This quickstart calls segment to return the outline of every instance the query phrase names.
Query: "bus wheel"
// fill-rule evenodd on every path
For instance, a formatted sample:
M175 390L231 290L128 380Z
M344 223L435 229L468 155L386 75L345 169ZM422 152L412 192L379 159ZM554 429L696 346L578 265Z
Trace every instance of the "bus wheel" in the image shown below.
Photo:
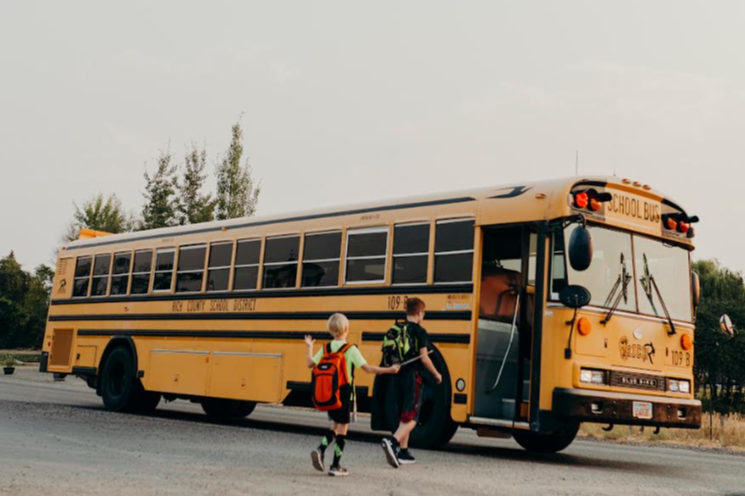
M225 419L238 419L247 417L252 413L256 406L255 402L242 401L229 399L213 398L205 398L200 402L205 413L211 417Z
M514 432L513 435L516 442L527 451L539 453L557 453L567 448L575 439L579 427L576 426L561 433L553 434L539 434L531 432L519 431Z
M427 449L444 447L454 436L458 426L451 418L451 379L444 359L436 347L432 346L433 352L430 357L435 367L442 374L443 380L439 386L427 372L423 373L422 398L418 424L411 434L410 444L415 447Z
M101 378L101 395L105 406L108 410L116 412L132 412L143 413L150 412L156 408L160 400L160 394L145 391L140 381L136 377L136 369L131 351L126 347L121 346L115 348L109 355L103 367Z

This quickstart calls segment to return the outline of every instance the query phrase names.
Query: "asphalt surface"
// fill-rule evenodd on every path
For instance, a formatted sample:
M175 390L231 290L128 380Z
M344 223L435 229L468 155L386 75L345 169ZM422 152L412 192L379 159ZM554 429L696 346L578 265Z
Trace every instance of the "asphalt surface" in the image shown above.
M330 478L312 469L308 455L326 428L325 416L311 411L261 406L246 420L230 423L210 423L197 405L182 401L161 405L154 416L116 414L105 411L99 398L81 381L70 377L61 383L30 368L19 368L13 376L0 376L0 494L136 494L446 494L571 494L745 494L745 459L743 455L655 446L630 446L579 440L562 453L545 457L527 454L513 440L479 439L472 430L460 430L445 451L415 451L418 463L396 470L387 465L379 445L380 436L370 431L365 420L355 424L342 461L352 474L346 478Z

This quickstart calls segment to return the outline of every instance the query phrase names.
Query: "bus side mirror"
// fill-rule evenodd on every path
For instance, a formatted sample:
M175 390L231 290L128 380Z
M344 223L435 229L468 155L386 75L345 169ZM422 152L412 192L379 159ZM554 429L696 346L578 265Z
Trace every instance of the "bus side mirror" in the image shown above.
M723 314L720 319L720 328L722 332L729 337L732 338L735 336L735 328L730 318L727 314Z
M577 271L583 271L589 268L593 257L593 247L592 238L589 230L584 226L580 225L572 232L569 243L568 252L570 264L573 269Z
M591 300L591 294L588 289L580 285L568 285L562 289L559 294L559 300L566 308L579 309L589 304Z
M701 292L700 287L700 277L696 272L692 272L691 285L692 283L692 294L694 310L698 308L700 303Z

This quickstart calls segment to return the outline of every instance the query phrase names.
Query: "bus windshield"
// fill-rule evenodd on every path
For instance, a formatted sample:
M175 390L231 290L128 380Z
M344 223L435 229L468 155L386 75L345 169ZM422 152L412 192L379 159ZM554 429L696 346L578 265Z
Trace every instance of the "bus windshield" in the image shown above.
M572 224L561 233L554 234L551 292L552 300L558 300L558 294L565 285L572 284L581 285L589 289L592 296L590 305L610 308L621 294L617 309L665 318L664 305L668 310L672 318L689 322L692 318L692 306L690 288L690 265L688 251L653 239L595 226L588 226L591 232L594 250L592 263L587 270L580 272L574 270L567 264L564 245L578 225ZM661 294L664 304L660 300Z

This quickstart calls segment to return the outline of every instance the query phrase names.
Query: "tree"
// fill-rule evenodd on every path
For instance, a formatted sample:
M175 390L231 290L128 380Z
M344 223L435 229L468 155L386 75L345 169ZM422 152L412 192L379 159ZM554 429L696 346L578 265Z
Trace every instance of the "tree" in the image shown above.
M696 320L695 376L699 386L708 386L709 398L706 405L720 412L745 411L745 403L742 398L745 393L745 365L741 359L745 354L745 341L740 333L734 340L727 340L721 333L719 327L719 319L722 314L729 314L736 326L745 327L745 283L741 274L733 272L723 267L715 260L702 260L694 263L694 269L700 276L702 297Z
M177 184L178 197L175 206L178 223L182 225L206 222L214 220L217 201L213 199L211 194L202 194L206 177L204 171L206 164L206 149L199 150L193 143L191 149L187 151L181 179Z
M44 264L37 267L34 274L30 274L24 271L12 251L8 256L0 260L0 348L38 348L41 344L45 330L49 299L54 271Z
M152 229L173 226L177 225L175 196L176 190L176 167L171 165L172 155L168 152L161 152L157 160L157 168L155 173L152 177L146 171L144 175L146 182L146 190L144 194L146 201L142 211L142 221L140 229Z
M85 228L112 233L120 233L132 231L134 223L132 216L125 211L119 198L114 194L106 196L100 193L82 204L82 208L73 202L75 209L72 221L63 237L64 242L77 241L81 229Z
M241 163L244 150L243 145L243 135L240 123L235 123L232 128L232 138L225 157L217 168L217 219L224 220L252 216L255 212L257 206L261 185L254 180L252 171L247 159L244 167Z

